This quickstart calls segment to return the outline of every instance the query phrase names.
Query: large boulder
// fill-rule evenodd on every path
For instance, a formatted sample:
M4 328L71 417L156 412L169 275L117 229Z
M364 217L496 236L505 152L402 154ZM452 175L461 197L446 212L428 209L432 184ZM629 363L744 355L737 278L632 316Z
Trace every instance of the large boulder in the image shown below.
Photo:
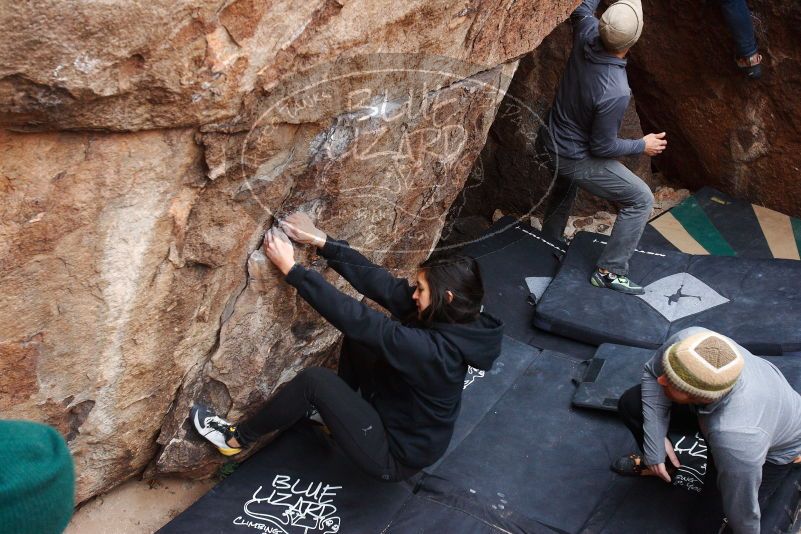
M571 0L527 0L516 2L495 3L416 0L401 2L365 0L313 0L305 3L289 0L122 0L67 2L40 0L22 3L5 3L0 10L0 45L4 51L0 75L0 123L24 129L95 129L128 130L200 125L238 116L248 97L257 99L286 75L341 57L377 53L422 53L449 57L487 67L498 65L534 49L555 24L564 19L578 2Z
M0 195L0 417L30 418L56 425L68 439L78 470L79 502L151 467L150 473L209 474L219 460L191 432L186 417L189 404L200 398L233 418L249 413L302 367L330 360L340 336L288 287L259 251L265 228L287 212L303 208L333 235L348 239L370 258L406 275L428 255L482 145L517 64L516 58L530 51L575 8L576 0L529 0L489 6L482 3L339 1L323 0L309 3L244 0L222 3L111 0L107 2L35 2L1 7L3 57L0 73ZM323 270L312 251L298 248L298 259ZM345 290L345 284L326 269L325 276Z
M629 69L631 83L639 105L640 115L647 129L668 132L668 150L655 160L657 165L670 178L680 181L692 189L705 185L713 186L734 196L797 216L801 215L801 158L801 114L798 107L801 100L801 41L798 37L798 28L801 24L801 6L798 2L750 1L758 42L765 59L763 80L749 81L735 69L733 42L721 15L718 2L696 2L684 0L643 0L645 24L641 39L633 49Z

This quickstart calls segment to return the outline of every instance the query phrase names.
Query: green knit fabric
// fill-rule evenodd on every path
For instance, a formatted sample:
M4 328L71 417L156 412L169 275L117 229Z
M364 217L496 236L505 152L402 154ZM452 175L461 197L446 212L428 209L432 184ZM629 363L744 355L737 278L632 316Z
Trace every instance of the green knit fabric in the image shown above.
M62 532L71 518L74 506L74 471L72 459L64 439L55 429L43 424L26 421L0 421L0 531L17 534L56 534Z

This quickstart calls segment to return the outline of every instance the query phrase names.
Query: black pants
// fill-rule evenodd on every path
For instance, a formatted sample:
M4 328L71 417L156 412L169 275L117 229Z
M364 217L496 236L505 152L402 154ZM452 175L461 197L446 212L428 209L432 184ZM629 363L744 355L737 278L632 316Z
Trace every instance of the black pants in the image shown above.
M687 528L691 534L715 534L719 532L725 516L721 496L716 483L717 474L713 459L714 450L708 449L707 472L703 487L695 508L690 515L690 523ZM625 424L632 433L639 447L643 451L644 433L644 420L642 410L641 386L637 385L626 391L621 397L618 404L618 411ZM763 465L762 480L758 495L759 504L762 509L795 464L778 465L767 462ZM674 403L671 408L669 429L686 434L700 432L697 417L688 406ZM666 466L670 463L666 458ZM723 532L731 532L728 528Z
M318 367L304 369L275 395L268 402L257 414L236 426L244 444L252 443L260 437L273 431L286 429L316 409L345 455L369 475L384 481L399 481L410 477L418 471L400 464L391 453L385 429L377 411L356 389L362 386L359 377L367 378L370 362L354 362L343 354L340 361L340 377L329 369ZM369 394L371 384L369 380L364 380L364 392Z

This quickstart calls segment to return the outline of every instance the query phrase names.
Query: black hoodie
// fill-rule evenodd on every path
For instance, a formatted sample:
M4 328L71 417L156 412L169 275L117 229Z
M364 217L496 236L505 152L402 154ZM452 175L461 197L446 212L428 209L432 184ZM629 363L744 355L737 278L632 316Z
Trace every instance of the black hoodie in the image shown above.
M393 456L406 467L421 468L436 462L447 449L459 411L464 380L469 365L482 370L489 370L500 352L504 324L488 314L482 312L477 320L464 324L435 323L432 328L425 328L414 319L405 323L399 321L416 315L416 305L412 298L414 290L405 279L396 278L349 247L347 242L328 238L324 247L318 250L332 268L345 278L359 292L385 308L392 314L391 318L342 293L332 286L317 272L296 264L285 278L325 318L345 335L343 354L366 350L375 361L372 403L384 423Z

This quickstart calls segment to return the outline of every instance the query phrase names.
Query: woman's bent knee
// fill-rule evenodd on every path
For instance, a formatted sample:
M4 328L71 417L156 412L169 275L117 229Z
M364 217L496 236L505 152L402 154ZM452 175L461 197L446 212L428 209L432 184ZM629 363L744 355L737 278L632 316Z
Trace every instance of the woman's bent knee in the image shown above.
M307 385L319 383L329 380L332 378L338 378L336 374L332 370L322 367L309 367L300 371L293 380L296 380Z

